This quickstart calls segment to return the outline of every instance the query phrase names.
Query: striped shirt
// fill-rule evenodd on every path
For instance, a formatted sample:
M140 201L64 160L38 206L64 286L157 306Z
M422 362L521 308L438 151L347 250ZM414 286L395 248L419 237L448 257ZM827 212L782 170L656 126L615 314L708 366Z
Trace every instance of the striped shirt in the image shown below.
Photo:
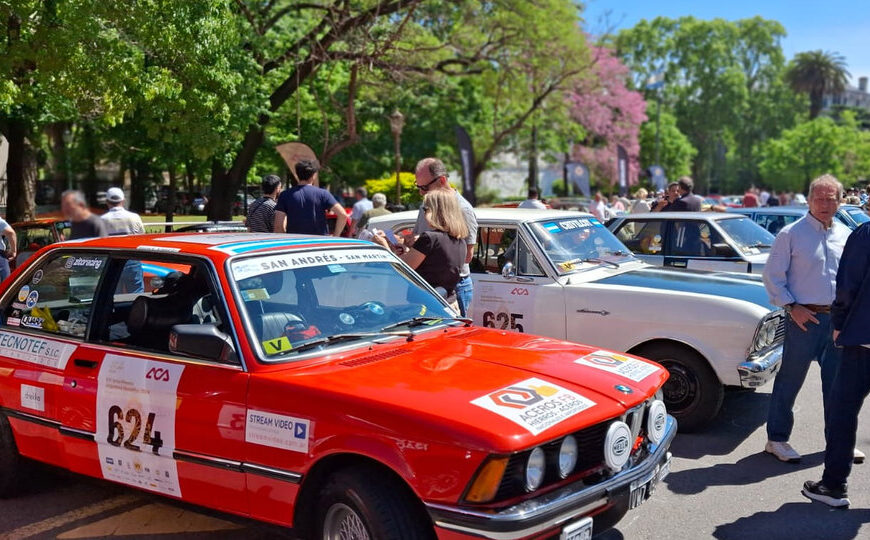
M274 229L274 223L276 203L274 199L267 197L261 197L251 204L248 211L247 222L247 228L249 232L266 232L271 233Z

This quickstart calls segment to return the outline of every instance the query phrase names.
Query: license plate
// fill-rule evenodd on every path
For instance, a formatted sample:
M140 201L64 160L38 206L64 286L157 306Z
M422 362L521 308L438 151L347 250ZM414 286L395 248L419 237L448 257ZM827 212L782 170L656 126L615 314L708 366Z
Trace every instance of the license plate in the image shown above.
M629 509L635 509L651 496L659 482L667 476L670 471L671 457L669 453L664 462L657 465L651 478L644 481L636 481L631 484L629 503Z
M560 536L560 540L591 540L593 529L593 520L591 517L587 517L564 527Z

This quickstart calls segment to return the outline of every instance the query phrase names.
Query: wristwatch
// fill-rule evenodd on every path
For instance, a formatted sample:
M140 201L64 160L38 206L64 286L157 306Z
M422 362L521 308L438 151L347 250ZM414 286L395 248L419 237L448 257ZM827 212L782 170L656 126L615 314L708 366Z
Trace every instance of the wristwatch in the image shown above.
M793 308L795 304L794 303L791 303L784 305L783 308L786 313L791 313Z

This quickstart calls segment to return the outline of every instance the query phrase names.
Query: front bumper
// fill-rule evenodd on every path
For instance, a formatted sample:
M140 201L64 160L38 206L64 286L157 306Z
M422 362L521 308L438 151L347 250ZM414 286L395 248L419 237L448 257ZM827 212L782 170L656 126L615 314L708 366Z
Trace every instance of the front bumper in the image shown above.
M782 358L783 345L779 345L759 356L753 357L738 365L737 369L739 374L741 387L752 388L761 386L765 384L773 378L779 370Z
M650 445L650 454L646 459L598 484L589 486L580 481L499 511L488 511L462 507L428 503L427 510L436 527L463 535L501 540L519 539L537 535L557 528L572 520L586 516L607 505L609 501L619 493L624 495L631 487L633 482L647 482L662 471L662 479L671 457L668 449L677 431L677 421L668 415L665 436L659 445Z

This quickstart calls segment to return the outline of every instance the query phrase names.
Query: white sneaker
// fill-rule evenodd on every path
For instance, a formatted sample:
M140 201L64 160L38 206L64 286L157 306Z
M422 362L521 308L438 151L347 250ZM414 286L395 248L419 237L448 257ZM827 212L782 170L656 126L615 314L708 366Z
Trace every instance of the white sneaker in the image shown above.
M784 462L795 463L800 462L802 456L790 446L787 442L773 441L767 441L765 448L765 452L772 454L779 460Z
M866 456L862 451L856 448L854 448L853 453L853 463L858 464L864 463Z

